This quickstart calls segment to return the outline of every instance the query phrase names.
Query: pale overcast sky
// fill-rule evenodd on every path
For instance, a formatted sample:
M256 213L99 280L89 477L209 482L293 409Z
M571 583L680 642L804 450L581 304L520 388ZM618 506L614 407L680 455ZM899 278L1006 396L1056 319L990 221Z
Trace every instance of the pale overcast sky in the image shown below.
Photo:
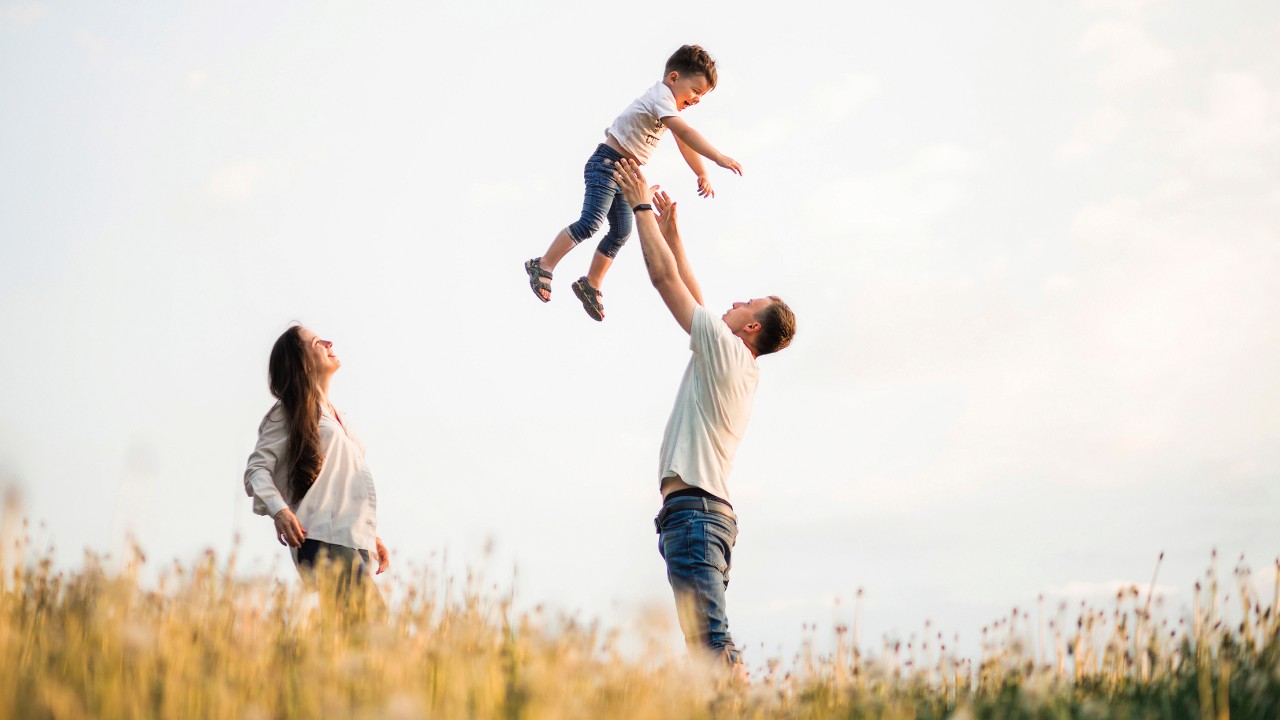
M518 595L625 626L650 605L674 615L651 520L658 506L655 456L687 355L687 341L649 286L634 238L608 276L606 322L589 321L568 288L591 258L581 247L560 266L549 306L533 299L520 266L578 214L582 165L613 116L660 77L663 61L680 43L700 42L719 59L720 86L685 119L745 167L741 178L713 169L718 198L703 201L669 137L646 171L679 201L687 246L711 307L776 292L797 310L800 331L792 349L763 359L760 393L730 486L742 524L728 596L732 631L753 658L797 648L803 623L847 622L854 589L866 587L864 639L913 633L926 620L973 643L982 624L1036 598L1104 594L1114 581L1148 583L1158 552L1168 552L1160 580L1176 613L1214 548L1268 572L1280 548L1280 332L1280 5L1270 2L725 3L614 5L595 3L0 3L0 396L0 480L21 487L27 511L71 564L84 547L110 551L131 531L155 560L228 549L239 532L246 555L285 579L294 575L266 520L252 515L240 482L260 418L270 405L265 368L272 341L294 319L331 339L344 362L333 395L365 439L378 484L380 528L403 579L415 563L482 564L503 583L518 566Z

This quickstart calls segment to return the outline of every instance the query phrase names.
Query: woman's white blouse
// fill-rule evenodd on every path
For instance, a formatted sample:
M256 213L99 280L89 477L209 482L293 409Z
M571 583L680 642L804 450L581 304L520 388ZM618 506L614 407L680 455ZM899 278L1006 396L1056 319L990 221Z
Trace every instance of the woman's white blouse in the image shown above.
M319 423L322 465L317 478L300 503L292 504L285 501L288 490L288 431L285 411L277 402L265 416L259 428L258 442L248 461L245 477L245 492L253 498L253 509L256 514L273 516L285 507L291 507L305 531L307 538L358 549L367 549L376 553L376 495L372 474L365 461L365 447L357 436L326 409L322 413Z

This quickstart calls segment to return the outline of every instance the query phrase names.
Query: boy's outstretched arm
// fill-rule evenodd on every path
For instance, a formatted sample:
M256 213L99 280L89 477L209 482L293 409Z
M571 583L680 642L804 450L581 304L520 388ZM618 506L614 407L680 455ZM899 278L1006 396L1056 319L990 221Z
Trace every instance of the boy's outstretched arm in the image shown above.
M711 160L721 167L731 170L737 174L742 175L741 165L735 160L720 152L713 146L697 131L682 119L674 116L662 117L663 123L670 129L675 137L697 153Z
M651 281L672 314L686 333L690 332L694 309L698 304L683 280L674 254L659 228L656 214L650 210L635 213L635 224L640 238L642 250ZM629 159L624 159L617 162L613 173L614 179L620 185L626 201L633 207L643 203L651 203L654 190L649 187L637 164Z
M711 185L700 155L681 140L678 136L673 134L677 146L686 162L695 174L697 181L698 194L702 197L714 197L715 193Z

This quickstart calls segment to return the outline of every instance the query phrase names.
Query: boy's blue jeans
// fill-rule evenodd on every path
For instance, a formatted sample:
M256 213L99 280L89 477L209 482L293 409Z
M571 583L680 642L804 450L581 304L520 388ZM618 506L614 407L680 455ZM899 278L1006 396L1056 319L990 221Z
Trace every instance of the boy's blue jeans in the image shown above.
M584 166L585 194L580 218L565 229L575 244L591 237L600 227L607 217L609 229L598 245L597 252L611 258L615 257L630 235L633 227L633 212L612 176L615 164L625 156L605 144L600 144Z
M740 655L730 635L726 613L725 591L729 582L732 549L736 541L737 525L733 519L719 513L695 509L671 512L658 527L660 552L666 562L668 579L674 591L680 625L691 653L709 651L731 665L740 661Z

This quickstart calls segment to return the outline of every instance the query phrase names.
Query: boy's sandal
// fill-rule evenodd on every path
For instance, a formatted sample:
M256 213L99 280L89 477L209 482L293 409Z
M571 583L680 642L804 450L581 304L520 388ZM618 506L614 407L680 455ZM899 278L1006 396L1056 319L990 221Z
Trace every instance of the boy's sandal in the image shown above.
M582 303L587 314L595 320L601 322L604 318L604 311L602 303L600 302L603 292L589 284L588 277L584 276L570 285L575 294Z
M549 302L551 291L551 286L540 279L545 277L548 281L553 278L553 273L541 267L539 264L541 257L528 260L524 265L527 275L528 273L530 286L534 294L544 303ZM541 290L546 290L546 296L543 296Z

